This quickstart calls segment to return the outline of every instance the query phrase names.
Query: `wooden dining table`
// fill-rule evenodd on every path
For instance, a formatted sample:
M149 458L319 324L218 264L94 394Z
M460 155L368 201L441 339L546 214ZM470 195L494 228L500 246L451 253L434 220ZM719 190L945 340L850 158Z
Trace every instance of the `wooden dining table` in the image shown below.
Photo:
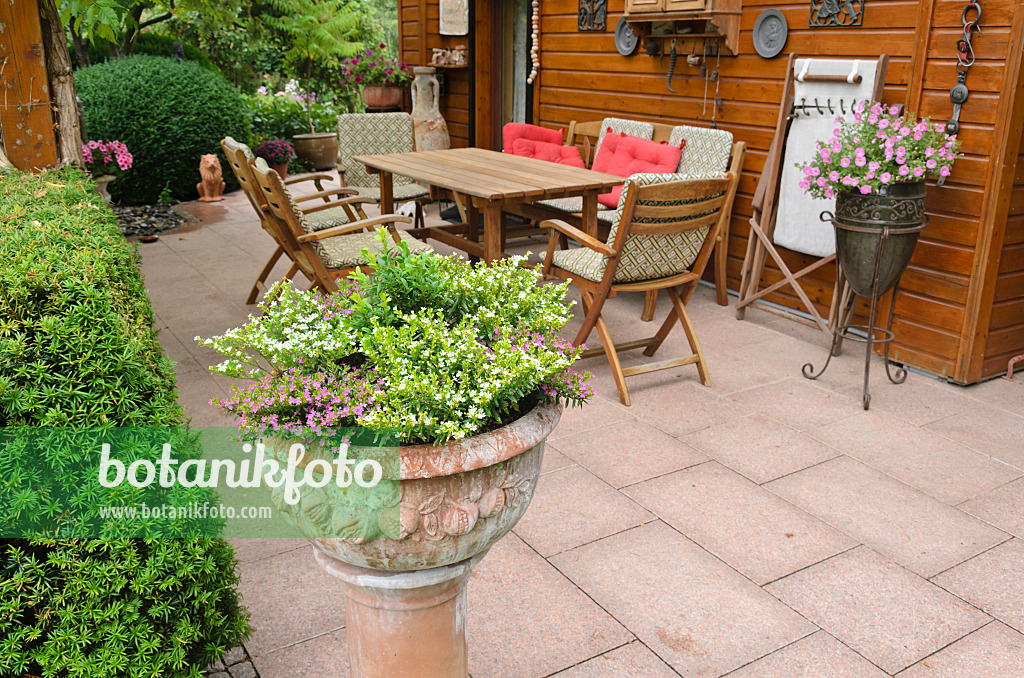
M598 195L624 183L622 177L530 158L478 148L459 148L442 150L356 156L356 160L365 164L369 172L380 174L381 202L382 215L394 211L393 175L401 175L421 183L450 191L454 196L463 218L464 238L444 226L427 228L430 237L459 248L490 263L503 257L505 234L505 213L511 213L535 219L562 218L594 237L598 232ZM582 196L582 213L576 216L537 202L545 199ZM479 215L483 218L484 242L481 248L477 236Z

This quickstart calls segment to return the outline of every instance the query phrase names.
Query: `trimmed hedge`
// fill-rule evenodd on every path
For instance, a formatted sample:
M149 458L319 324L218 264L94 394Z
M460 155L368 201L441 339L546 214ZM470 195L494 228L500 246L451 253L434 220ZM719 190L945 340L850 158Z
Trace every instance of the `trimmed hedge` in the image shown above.
M39 176L0 171L0 332L0 426L99 426L168 427L186 424L176 397L173 364L163 356L153 325L153 314L138 267L138 253L118 232L113 214L94 194L91 183L78 170L68 169ZM97 678L153 677L200 678L204 666L248 636L247 613L239 606L233 549L221 539L0 539L0 675ZM5 481L17 480L18 468L10 467L10 453L0 448L0 465Z
M141 33L137 38L132 53L165 57L173 57L173 43L177 40L173 37L155 33ZM183 50L183 59L197 63L207 70L217 74L221 73L217 67L206 55L193 45L182 42ZM90 66L109 61L111 57L107 45L103 40L89 45ZM74 48L69 45L69 51L73 59L75 55ZM76 69L82 66L75 61Z
M230 189L237 187L220 147L220 140L229 135L241 140L249 140L251 129L246 107L238 91L222 77L211 73L195 63L154 56L138 55L118 59L79 70L74 73L76 90L84 104L86 125L91 139L116 139L125 143L134 157L134 166L109 186L110 193L116 199L131 204L155 204L166 184L174 198L185 200L197 197L196 185L200 180L199 169L200 155L214 153L221 159L224 179Z

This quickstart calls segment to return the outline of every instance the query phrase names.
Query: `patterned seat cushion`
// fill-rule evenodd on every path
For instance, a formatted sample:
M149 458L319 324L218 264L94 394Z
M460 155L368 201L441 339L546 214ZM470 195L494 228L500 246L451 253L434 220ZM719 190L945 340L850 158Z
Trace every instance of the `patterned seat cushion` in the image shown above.
M695 260L706 238L709 228L705 227L692 231L660 235L629 235L623 244L619 262L615 272L614 283L636 282L662 278L688 271ZM581 277L597 282L603 277L607 262L607 258L585 247L568 250L556 251L553 261L555 265ZM640 186L690 179L695 177L681 174L634 174L629 179ZM615 213L615 219L607 241L609 247L613 244L629 189L627 184ZM651 202L655 206L668 206L682 202Z
M583 209L583 199L580 195L573 197L568 197L551 199L537 202L540 204L573 214L581 213ZM599 213L604 209L614 214L613 210L599 203L598 206Z
M362 253L363 249L374 250L379 250L381 245L375 231L348 234L329 238L314 244L321 246L317 249L327 269L334 269L365 264L365 259ZM420 252L433 250L428 244L414 238L406 232L399 231L401 239L408 243L412 252Z
M397 201L404 201L418 199L429 195L429 189L416 183L398 184L393 184L393 198ZM380 198L380 190L379 186L349 186L357 191L358 196L372 199L379 202ZM396 175L395 180L399 179Z
M413 122L410 114L402 112L384 113L342 114L338 119L339 154L341 158L340 169L344 170L344 179L346 186L357 188L378 188L380 179L375 175L370 175L362 163L354 160L354 156L376 154L413 152L414 148L413 133ZM393 178L396 198L399 198L399 186L414 184L413 180L396 174Z
M684 138L686 143L681 156L678 172L688 174L692 178L704 179L724 177L728 169L728 164L732 153L733 137L730 132L683 125L674 127L668 143L678 146Z

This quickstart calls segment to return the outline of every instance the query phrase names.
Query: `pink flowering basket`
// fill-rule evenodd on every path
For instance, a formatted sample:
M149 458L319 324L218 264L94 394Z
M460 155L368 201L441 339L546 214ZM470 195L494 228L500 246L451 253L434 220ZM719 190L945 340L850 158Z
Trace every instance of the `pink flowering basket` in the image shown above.
M124 143L116 140L91 140L81 145L86 169L95 177L108 176L118 177L133 166L133 157Z

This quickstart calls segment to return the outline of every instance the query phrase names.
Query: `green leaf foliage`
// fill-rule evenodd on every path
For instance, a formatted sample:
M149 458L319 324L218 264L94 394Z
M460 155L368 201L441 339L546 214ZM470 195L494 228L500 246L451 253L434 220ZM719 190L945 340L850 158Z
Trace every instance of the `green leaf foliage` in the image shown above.
M113 214L93 193L91 183L78 170L68 169L39 176L0 171L0 354L0 426L37 428L44 435L60 426L182 426L185 418L176 401L173 365L163 356L153 326L153 314L138 267L138 252L119 235ZM239 607L233 549L220 539L9 539L0 539L0 676L41 676L57 678L200 678L204 666L248 635L247 613ZM48 510L36 495L45 495L50 482L44 476L29 486L19 477L30 465L17 463L19 451L0 446L2 517ZM51 466L50 476L60 476L73 461L55 455L42 461ZM18 492L8 490L21 482Z
M114 199L133 204L154 204L167 186L175 199L195 199L200 178L198 169L201 154L217 154L222 162L224 180L233 188L234 177L223 159L219 141L226 136L249 140L250 125L241 96L224 78L213 74L196 63L146 55L139 55L117 59L75 71L76 91L84 104L86 125L91 138L115 139L125 143L134 155L134 166L109 187Z
M309 132L306 109L303 103L287 92L284 96L270 95L242 95L244 100L252 126L252 139L254 143L270 139L292 139L295 135ZM312 121L316 130L324 132L336 130L339 109L333 104L319 101L311 104Z
M141 54L173 58L173 43L179 40L171 36L154 33L140 33L137 38L132 53L137 55ZM197 47L182 41L184 60L198 63L205 69L215 74L220 74L218 67L202 52ZM91 43L89 47L89 57L92 66L110 60L110 52L107 43ZM69 51L73 60L75 57L74 48L69 47ZM80 65L76 63L76 68Z

